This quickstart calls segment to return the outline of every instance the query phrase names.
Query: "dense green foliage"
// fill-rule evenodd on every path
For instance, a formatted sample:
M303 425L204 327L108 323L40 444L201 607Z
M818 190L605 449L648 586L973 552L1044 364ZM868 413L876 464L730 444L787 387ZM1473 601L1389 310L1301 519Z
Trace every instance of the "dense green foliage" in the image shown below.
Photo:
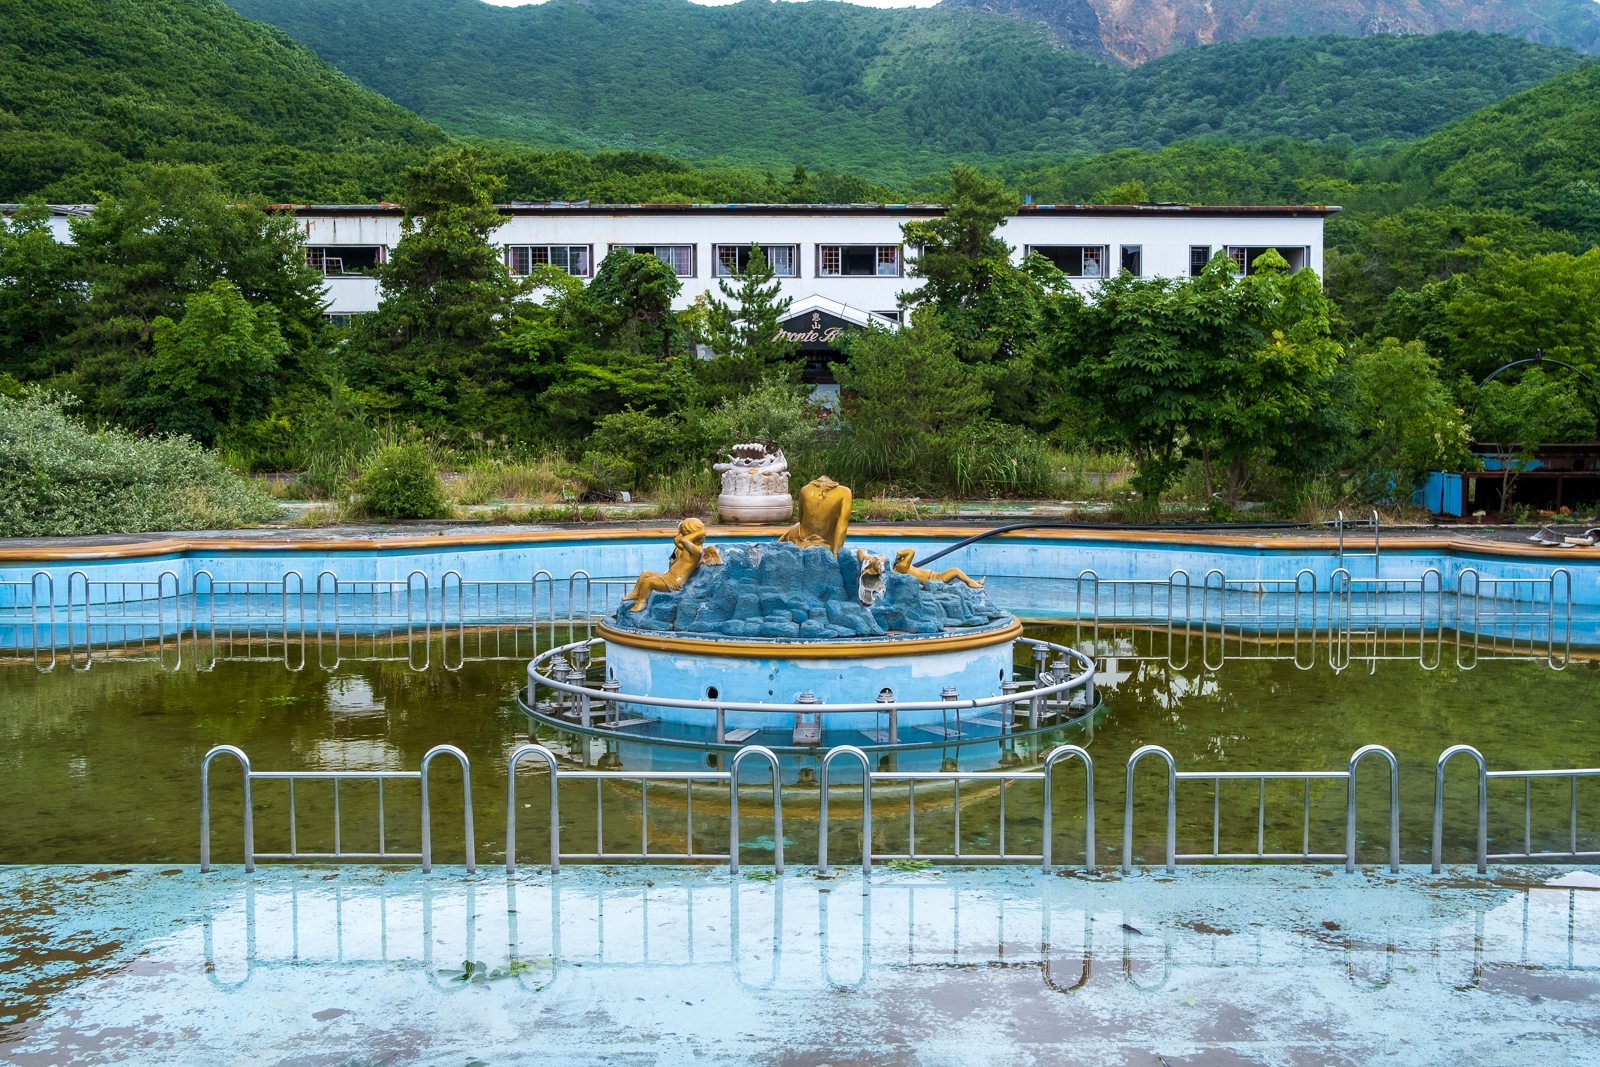
M0 200L36 193L56 201L91 201L100 189L115 188L128 165L143 162L202 163L216 166L233 188L254 190L271 199L374 200L385 191L380 178L394 170L394 158L446 140L442 131L337 73L281 32L242 18L216 0L167 0L154 5L129 0L2 0L0 18L6 29L0 44Z
M448 507L439 486L437 474L425 446L417 441L380 448L371 457L353 487L363 508L379 518L402 519L432 518L447 513Z
M35 196L54 202L92 202L105 192L120 193L152 164L204 164L230 192L273 202L372 202L400 197L400 175L450 139L445 132L348 79L276 29L248 20L215 0L174 0L155 5L118 0L0 0L6 32L0 43L0 202ZM672 158L627 150L592 156L570 151L537 151L509 142L492 150L507 199L590 198L618 201L800 201L893 199L887 188L825 171L793 179L747 168L696 169Z
M880 10L839 3L742 3L710 8L679 0L566 0L506 9L471 0L234 0L235 8L289 32L349 76L455 132L586 150L644 148L689 158L833 166L901 183L942 169L953 154L971 161L1163 145L1208 134L1249 141L1267 136L1371 142L1411 139L1577 64L1578 54L1504 36L1469 34L1265 39L1179 51L1128 72L1055 47L1036 25L959 8Z
M8 537L223 528L267 521L280 511L259 489L236 477L211 453L184 438L138 436L119 429L92 431L68 413L62 399L28 394L12 397L0 395L0 536Z

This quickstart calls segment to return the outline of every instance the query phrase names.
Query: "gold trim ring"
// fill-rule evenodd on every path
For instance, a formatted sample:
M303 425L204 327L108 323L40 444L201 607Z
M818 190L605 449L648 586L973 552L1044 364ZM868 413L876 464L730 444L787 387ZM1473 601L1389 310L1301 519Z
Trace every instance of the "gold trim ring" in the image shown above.
M658 635L652 632L619 630L602 621L597 625L597 633L608 642L649 650L760 659L867 658L887 654L916 655L959 651L1004 643L1021 636L1024 628L1019 620L1012 618L1008 624L997 629L855 642L821 641L812 642L772 640L760 642L677 637Z

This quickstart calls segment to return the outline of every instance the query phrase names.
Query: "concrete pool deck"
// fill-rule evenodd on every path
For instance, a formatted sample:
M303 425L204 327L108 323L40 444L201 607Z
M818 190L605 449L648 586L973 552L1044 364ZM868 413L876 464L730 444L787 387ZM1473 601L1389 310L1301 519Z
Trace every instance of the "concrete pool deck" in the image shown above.
M232 868L203 876L192 867L0 867L0 1062L11 1064L518 1064L522 1063L1005 1064L1595 1064L1600 1063L1600 878L1590 868L1504 867L1480 877L1466 869L1357 872L1311 867L1187 867L1178 872L1047 876L1030 867L876 870L866 893L858 869L824 881L806 867L774 879L769 867L731 879L724 868L591 867L480 876L347 866Z

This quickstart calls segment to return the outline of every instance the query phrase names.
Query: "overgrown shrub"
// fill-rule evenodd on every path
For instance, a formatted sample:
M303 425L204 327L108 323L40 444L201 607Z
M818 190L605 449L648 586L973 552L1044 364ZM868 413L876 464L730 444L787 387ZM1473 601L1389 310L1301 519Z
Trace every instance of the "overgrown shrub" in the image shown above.
M363 507L381 518L408 519L437 517L446 513L448 506L440 487L437 472L424 446L417 442L381 447L371 457L354 487Z
M142 437L119 429L91 430L66 412L73 399L31 392L18 397L0 396L0 536L51 536L238 527L273 520L281 511L263 490L231 473L216 455L186 437Z

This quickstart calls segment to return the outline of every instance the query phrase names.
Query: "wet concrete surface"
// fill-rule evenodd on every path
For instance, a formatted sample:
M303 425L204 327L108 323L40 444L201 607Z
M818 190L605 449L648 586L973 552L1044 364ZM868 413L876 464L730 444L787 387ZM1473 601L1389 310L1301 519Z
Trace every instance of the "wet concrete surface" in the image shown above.
M853 1064L1531 1064L1600 1064L1600 874L1569 868L1499 868L1485 879L1460 868L1449 872L1217 867L1092 876L1003 867L874 872L867 893L858 869L823 881L808 867L774 879L769 870L574 867L516 875L346 867L229 868L201 876L194 867L0 867L0 1061L10 1064L381 1064L751 1063L806 1067Z

